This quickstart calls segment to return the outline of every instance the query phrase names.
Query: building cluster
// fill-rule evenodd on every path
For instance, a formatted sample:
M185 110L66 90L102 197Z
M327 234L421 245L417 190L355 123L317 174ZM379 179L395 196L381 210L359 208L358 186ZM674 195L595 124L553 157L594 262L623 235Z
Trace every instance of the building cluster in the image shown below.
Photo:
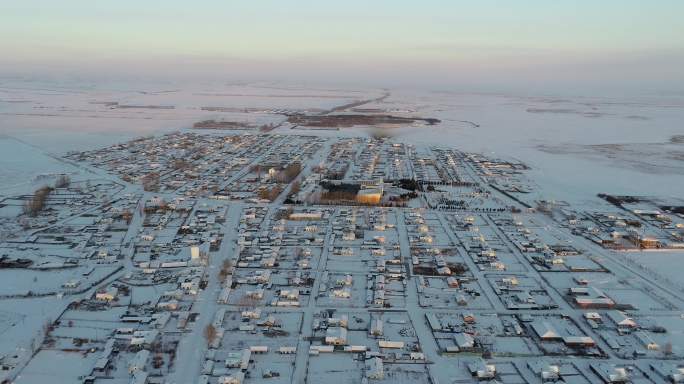
M346 382L355 383L653 383L684 382L683 300L678 286L659 280L626 261L619 250L674 250L680 248L684 218L674 202L609 197L605 210L580 212L565 204L538 200L522 164L446 148L402 144L390 139L265 133L202 133L182 131L67 156L94 175L32 194L4 199L0 211L16 215L2 221L3 235L0 245L0 380L21 384L43 382L162 384L167 383L237 384ZM11 309L21 305L35 306L34 316L18 318ZM28 345L10 344L16 339L28 340Z

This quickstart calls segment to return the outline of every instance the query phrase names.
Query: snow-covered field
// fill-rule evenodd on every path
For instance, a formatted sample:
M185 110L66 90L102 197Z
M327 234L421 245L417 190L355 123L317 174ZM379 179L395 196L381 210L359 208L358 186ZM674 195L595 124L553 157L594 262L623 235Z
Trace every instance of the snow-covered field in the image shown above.
M385 101L397 108L415 108L420 115L440 118L443 123L419 129L407 128L395 130L396 140L412 143L447 144L465 150L519 159L532 167L531 175L549 198L584 202L601 192L621 194L678 196L684 185L684 146L676 137L684 133L681 122L684 117L684 99L661 97L623 98L573 97L531 97L515 95L492 95L441 93L430 93L417 96L408 92L397 92Z
M9 193L26 191L24 190L40 182L36 179L41 175L69 172L68 167L34 147L26 143L7 136L0 136L0 152L2 167L0 170L0 177L3 181L0 187L0 193L4 195Z
M465 94L453 92L390 90L390 96L382 101L365 104L359 108L383 110L390 114L440 118L442 123L432 126L387 128L397 141L420 144L446 145L496 156L519 159L532 167L532 176L547 198L586 203L594 202L596 193L675 196L684 188L684 146L680 137L684 132L680 123L684 117L684 98L658 96L606 98L596 97L540 97L506 94ZM134 89L110 90L90 87L34 85L30 84L0 85L0 117L3 136L0 140L3 187L31 184L27 179L61 169L61 165L44 155L96 148L140 136L190 128L194 122L206 119L218 119L257 123L285 121L285 116L273 112L292 111L321 111L360 100L368 100L383 95L381 90L365 90L289 87L258 84L250 85L194 85L184 88L137 85ZM318 135L368 135L372 129L355 127L332 131L306 131ZM301 129L278 128L281 133L303 133Z
M684 189L684 133L684 97L666 96L621 97L541 96L506 94L472 94L439 91L388 90L390 97L358 107L401 116L415 116L441 119L441 124L387 128L382 131L400 142L448 146L497 157L518 159L531 167L530 175L545 198L589 205L596 204L596 193L643 195L662 197L679 197ZM42 182L35 177L45 174L79 172L75 168L54 158L69 151L93 149L143 136L190 128L194 122L209 119L256 123L286 121L283 111L322 111L361 100L369 100L382 96L385 91L377 89L341 89L260 84L234 85L228 84L154 85L138 84L129 85L55 84L8 80L0 84L0 176L0 196L33 190ZM367 127L343 128L339 130L314 130L292 129L287 125L275 130L280 133L350 136L374 134L377 130Z
M679 251L664 251L660 252L636 252L626 253L625 257L630 260L636 265L642 268L655 272L654 278L664 278L677 285L684 288L684 279L681 274L681 266L684 265L684 252Z
M141 369L173 383L193 382L200 371L212 375L212 384L233 370L207 368L251 344L253 373L274 382L317 382L334 375L357 383L360 364L357 355L316 348L338 343L388 352L381 360L392 361L388 348L421 353L387 364L385 382L426 382L428 377L452 381L468 370L449 355L456 346L469 357L469 338L483 346L490 338L503 382L525 382L520 369L531 356L603 355L613 329L594 330L603 339L584 350L569 350L553 340L538 340L525 323L553 324L569 336L589 335L582 299L573 305L573 291L601 299L604 291L614 307L644 315L644 329L657 345L643 352L639 340L620 334L624 350L607 353L615 364L633 352L662 359L669 339L676 357L681 355L681 282L682 252L613 252L610 239L630 239L639 249L656 241L672 251L680 245L684 217L648 210L675 203L684 185L684 136L677 124L684 115L684 99L656 98L539 97L398 90L359 90L263 85L201 85L165 87L138 84L133 89L30 84L0 84L0 179L0 197L9 196L0 207L7 244L0 273L5 295L0 312L0 358L19 372L15 382L78 381L95 370L116 382L126 382ZM333 169L348 180L385 180L399 197L414 182L412 208L327 207L316 213L301 205L292 181L282 182L272 162L298 165L297 188L317 188ZM19 196L43 185L56 185L42 213L31 213L36 200ZM655 197L613 206L595 196L601 192ZM645 326L655 321L646 311L659 312L669 334ZM224 123L233 130L193 129L193 123ZM130 345L111 361L109 341ZM321 138L381 135L392 139L325 140ZM539 198L568 201L567 209L540 202ZM261 163L269 166L276 178L261 177ZM138 347L156 351L150 365ZM380 118L373 126L353 125L369 117ZM56 186L59 174L68 174L67 185ZM514 309L530 317L524 320L507 312ZM128 141L133 138L153 135L162 137ZM266 200L263 192L278 191Z

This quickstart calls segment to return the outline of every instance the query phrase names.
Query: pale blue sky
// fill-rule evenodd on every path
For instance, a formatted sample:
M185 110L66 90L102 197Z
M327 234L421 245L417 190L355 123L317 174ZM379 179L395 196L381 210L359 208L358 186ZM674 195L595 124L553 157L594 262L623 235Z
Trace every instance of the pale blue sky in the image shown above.
M413 84L429 84L554 82L570 84L600 82L615 84L627 80L636 85L655 87L682 85L684 78L684 1L587 0L429 1L372 0L318 1L274 0L269 1L83 0L0 0L4 3L0 15L0 72L5 73L19 72L134 73L175 76L209 76L273 80L330 79Z

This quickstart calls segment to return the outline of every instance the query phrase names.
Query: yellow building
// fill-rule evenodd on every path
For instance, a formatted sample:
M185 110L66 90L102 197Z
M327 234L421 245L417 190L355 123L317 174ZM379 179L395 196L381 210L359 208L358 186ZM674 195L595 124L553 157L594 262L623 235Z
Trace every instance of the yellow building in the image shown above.
M378 188L363 188L359 190L357 194L356 199L359 203L366 204L379 204L381 200L383 192L382 187Z

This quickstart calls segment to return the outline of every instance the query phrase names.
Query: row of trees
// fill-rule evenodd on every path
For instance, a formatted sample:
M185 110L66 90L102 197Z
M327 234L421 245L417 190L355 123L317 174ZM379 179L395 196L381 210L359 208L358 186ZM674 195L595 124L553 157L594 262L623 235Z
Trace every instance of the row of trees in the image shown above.
M290 164L278 173L276 177L276 181L283 183L289 183L295 179L300 173L302 169L300 162L295 162Z
M55 181L54 188L47 186L43 186L34 191L32 197L24 202L23 213L31 217L35 217L46 208L46 203L49 196L56 188L65 188L69 187L71 180L68 175L60 175Z
M231 274L232 268L232 264L231 260L227 259L223 261L222 266L219 272L218 277L219 280L222 284Z
M144 191L155 191L155 192L159 190L160 182L160 177L159 173L155 172L151 172L144 176L141 180L143 187Z
M189 169L192 167L192 163L184 159L175 159L172 163L172 168L175 170L184 170Z
M70 185L71 181L69 176L67 175L60 175L55 182L55 188L66 188Z
M269 200L270 201L274 201L280 194L283 190L283 188L279 186L275 186L271 188L263 188L258 191L258 197L261 199Z
M301 163L295 162L288 165L284 168L276 172L273 178L276 182L288 184L292 181L301 173L302 169ZM257 176L260 180L261 176L261 173L272 168L267 168L257 164L250 167L250 171L257 174Z
M30 199L26 200L23 207L23 213L31 217L35 217L45 208L47 199L50 194L54 189L48 186L43 186L35 191L33 195Z

